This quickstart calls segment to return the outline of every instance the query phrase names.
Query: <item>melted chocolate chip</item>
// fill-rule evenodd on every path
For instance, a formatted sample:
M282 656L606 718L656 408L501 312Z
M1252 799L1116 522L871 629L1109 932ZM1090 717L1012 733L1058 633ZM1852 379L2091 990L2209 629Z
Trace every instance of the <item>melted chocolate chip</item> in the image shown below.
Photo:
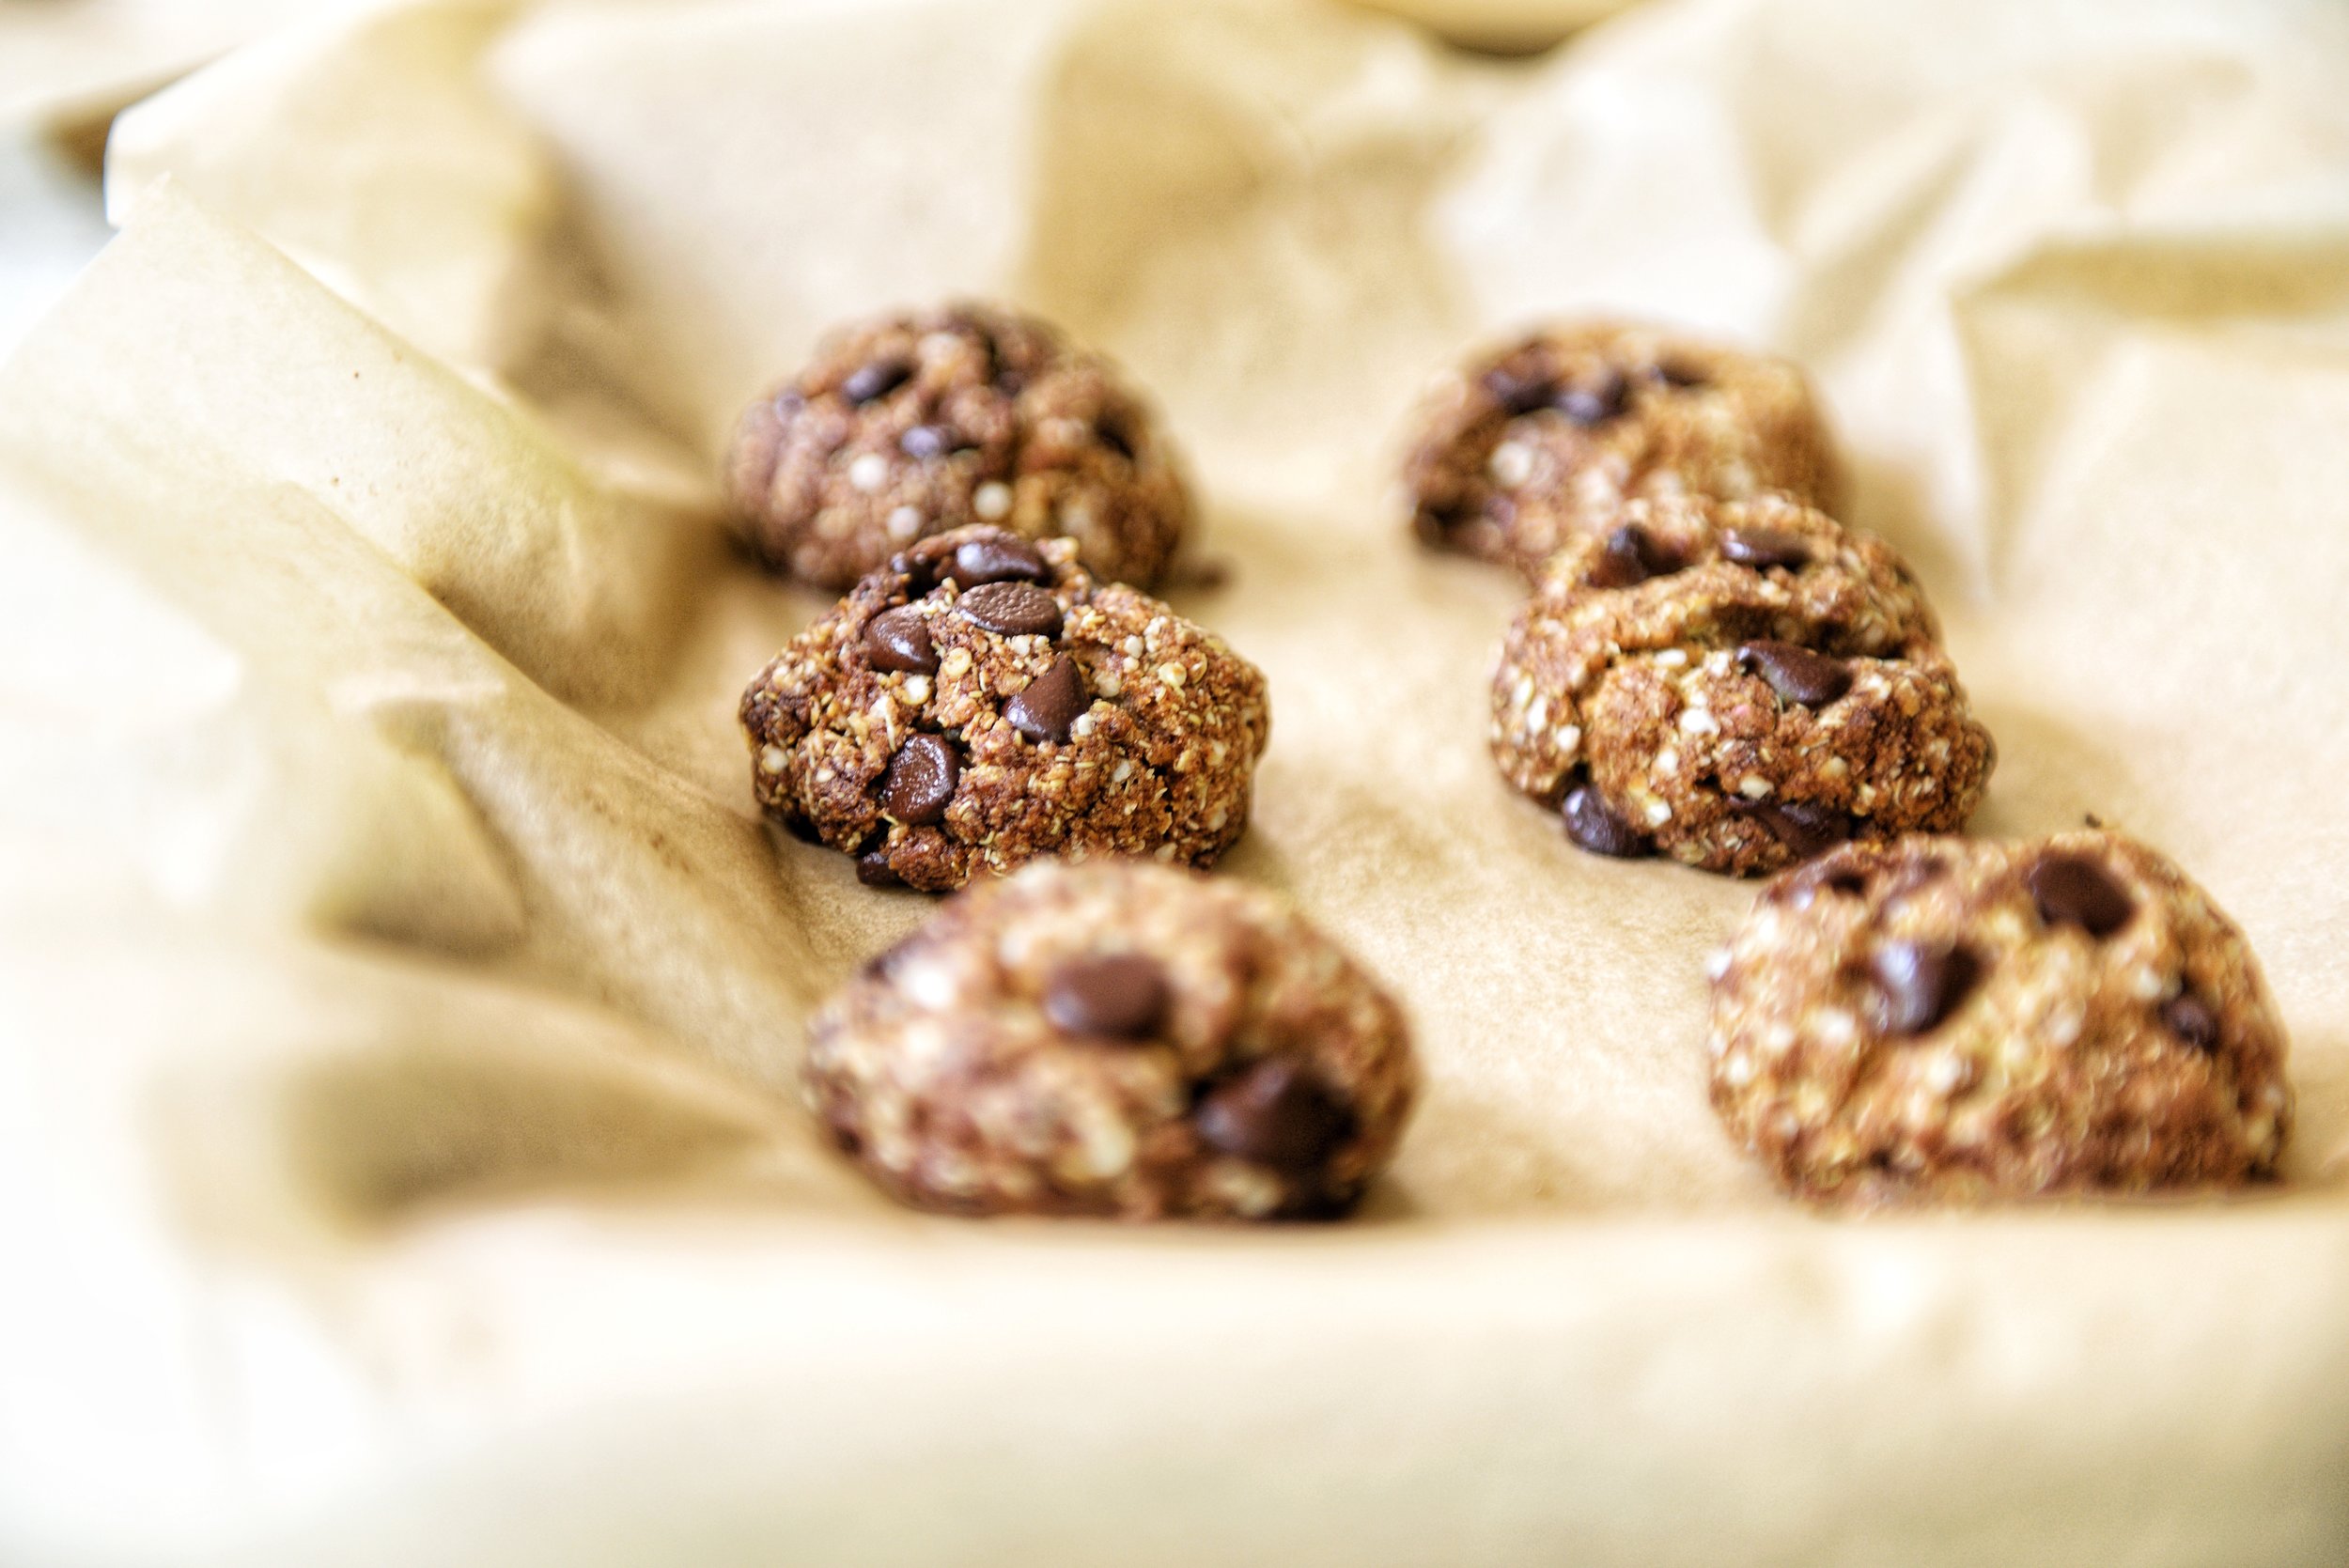
M2165 1027L2188 1045L2205 1052L2215 1052L2222 1043L2219 1019L2214 1010L2190 992L2182 992L2162 1005L2159 1016Z
M1877 948L1870 965L1881 997L1883 1028L1899 1036L1926 1033L1948 1017L1972 990L1983 975L1982 960L1963 945L1898 940Z
M1018 536L996 529L964 540L955 548L951 563L943 567L943 573L966 590L988 583L1018 581L1041 582L1050 575L1050 567L1041 553Z
M1849 815L1814 801L1739 802L1737 808L1759 820L1797 860L1808 860L1848 840L1855 831L1855 821Z
M1594 784L1585 782L1567 791L1560 812L1568 840L1587 851L1613 858L1631 859L1643 858L1653 853L1653 840L1615 813Z
M1131 434L1122 418L1112 415L1104 417L1096 423L1096 432L1101 443L1128 462L1134 461L1137 457L1137 449Z
M956 438L953 432L944 427L936 425L917 425L907 429L899 438L899 448L908 456L920 460L929 460L944 456L955 449Z
M2100 939L2123 928L2135 913L2135 901L2100 862L2083 855L2051 854L2043 857L2026 873L2026 881L2043 921L2050 926L2073 924Z
M1602 588L1622 588L1679 571L1684 563L1646 530L1634 522L1621 526L1609 535L1587 577L1591 586Z
M1736 660L1741 668L1757 673L1781 698L1812 707L1825 706L1843 695L1851 688L1853 676L1846 662L1797 644L1774 640L1756 640L1740 645Z
M1628 384L1620 373L1610 367L1591 385L1567 387L1559 393L1552 405L1573 424L1587 427L1606 423L1621 416L1626 410L1629 394Z
M926 623L919 612L908 605L881 612L867 621L862 640L868 663L878 671L927 674L937 671L939 661Z
M856 875L860 883L868 887L884 888L902 887L903 883L891 868L884 849L877 847L860 856L856 862Z
M1060 962L1048 974L1043 999L1043 1010L1053 1024L1068 1032L1125 1039L1145 1039L1159 1032L1171 1004L1171 993L1163 969L1150 957L1128 954L1078 957Z
M1074 722L1090 706L1091 700L1075 661L1064 654L1005 704L1003 713L1019 734L1036 743L1069 741Z
M912 375L912 365L901 359L886 359L866 364L849 374L840 384L840 394L850 402L861 406L886 396L904 384Z
M1318 1079L1310 1066L1299 1058L1283 1055L1265 1058L1209 1092L1196 1110L1195 1125L1204 1141L1221 1152L1286 1172L1309 1171L1318 1165L1354 1135L1359 1124L1350 1107Z
M957 611L974 624L1003 636L1035 635L1056 637L1063 624L1063 611L1050 594L1033 583L1021 582L988 582L966 592L957 602Z
M1726 530L1720 537L1720 555L1730 562L1759 570L1773 567L1798 569L1811 560L1808 544L1798 536L1781 530L1760 527Z
M959 756L948 742L936 735L917 734L909 738L893 758L884 779L880 803L889 815L910 826L932 825L942 819L958 784L961 767Z
M1416 535L1423 544L1440 546L1446 544L1452 532L1466 523L1473 514L1468 508L1455 505L1422 505L1414 512L1413 524Z
M1505 415L1514 418L1532 412L1548 405L1556 389L1555 380L1544 372L1523 370L1505 362L1486 371L1480 378L1480 386L1500 404Z

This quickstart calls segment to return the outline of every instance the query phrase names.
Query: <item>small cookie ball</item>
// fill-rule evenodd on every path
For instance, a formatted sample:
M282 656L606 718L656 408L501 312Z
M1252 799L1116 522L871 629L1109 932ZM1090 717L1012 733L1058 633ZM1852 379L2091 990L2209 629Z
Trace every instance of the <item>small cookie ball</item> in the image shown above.
M947 892L982 871L1000 874L1041 854L1124 854L1204 867L1229 847L1246 828L1254 765L1267 744L1269 720L1263 675L1218 638L1133 588L1097 583L1076 565L1076 541L1054 537L1032 544L1000 529L981 527L940 535L898 555L794 640L748 688L740 706L759 803L788 829L856 856L866 882Z
M1782 490L1831 513L1841 508L1842 480L1825 419L1801 371L1787 362L1692 341L1642 326L1600 322L1542 330L1482 356L1440 380L1424 405L1404 474L1417 533L1425 543L1515 566L1532 577L1548 555L1579 535L1606 531L1626 497L1688 493L1740 500L1768 490Z
M2255 958L2239 929L2165 856L2119 833L2089 830L2021 845L1926 838L1843 847L1769 884L1717 964L1712 1010L1712 1101L1729 1127L1797 1195L1846 1203L2021 1197L2232 1184L2272 1174L2293 1118L2284 1033Z
M1283 903L1262 893L1136 862L1044 862L957 895L821 1011L813 1024L805 1079L812 1108L836 1141L897 1199L923 1208L966 1213L1266 1219L1343 1215L1393 1152L1414 1097L1418 1074L1405 1021L1394 1001L1342 951Z
M1703 869L1746 876L1776 870L1849 838L1958 830L1976 808L1996 758L1991 737L1972 717L1922 594L1890 549L1783 496L1735 502L1674 495L1626 503L1609 536L1578 537L1560 551L1508 633L1493 680L1491 744L1502 774L1521 791L1562 811L1569 838L1585 849L1624 858L1658 853Z
M750 407L739 424L726 462L727 495L749 541L770 566L821 587L844 590L916 540L971 523L993 523L1029 539L1069 536L1094 576L1148 586L1160 577L1188 527L1191 506L1173 453L1149 411L1101 358L1070 346L1050 324L1000 307L965 303L873 320L833 333L801 374Z

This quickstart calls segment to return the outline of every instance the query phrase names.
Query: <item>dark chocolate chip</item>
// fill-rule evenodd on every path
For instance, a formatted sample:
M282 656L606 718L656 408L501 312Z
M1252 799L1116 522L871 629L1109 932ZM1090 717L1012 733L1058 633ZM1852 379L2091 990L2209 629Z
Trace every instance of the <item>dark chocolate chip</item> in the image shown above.
M966 591L957 604L960 613L974 624L1003 636L1036 635L1050 637L1058 635L1064 616L1058 602L1044 589L1027 582L990 582Z
M2128 923L2135 910L2135 900L2104 865L2092 857L2069 854L2046 854L2026 873L2026 881L2043 921L2050 926L2073 924L2098 939L2113 934Z
M929 460L944 456L955 449L957 442L954 433L944 427L934 425L917 425L907 429L899 438L899 448L908 456L920 460Z
M1105 417L1097 422L1096 432L1101 442L1128 462L1134 461L1137 457L1136 445L1129 431L1122 418L1113 415Z
M958 543L950 563L942 571L966 590L988 583L1018 581L1041 582L1050 575L1049 566L1039 551L1015 535L994 529Z
M1773 640L1757 640L1741 644L1737 653L1737 664L1759 675L1781 698L1812 707L1825 706L1843 695L1852 687L1852 673L1844 661L1790 643Z
M1726 530L1721 536L1719 548L1724 560L1758 570L1772 567L1798 569L1812 559L1807 542L1789 532L1763 527Z
M894 755L886 773L881 797L882 808L896 820L910 826L933 825L942 819L958 784L961 768L959 756L948 742L936 735L917 734L909 738Z
M1353 1136L1359 1126L1352 1109L1319 1080L1310 1066L1297 1056L1267 1057L1207 1093L1195 1113L1196 1128L1208 1146L1237 1157L1289 1172L1308 1171L1318 1165Z
M1159 1032L1169 1010L1171 995L1165 973L1156 960L1138 955L1126 954L1077 957L1058 963L1048 975L1043 999L1043 1010L1054 1025L1069 1032L1128 1039L1147 1038Z
M860 883L868 887L882 888L902 887L903 883L891 868L884 849L877 847L860 856L856 862L856 875Z
M1701 388L1708 384L1708 378L1701 372L1674 361L1663 361L1655 365L1652 372L1655 379L1675 389L1689 390Z
M2205 1052L2215 1052L2221 1043L2220 1023L2214 1010L2190 992L2183 992L2161 1005L2160 1017L2165 1026L2186 1044Z
M1074 722L1090 706L1091 700L1075 661L1066 655L1056 658L1047 669L1006 703L1003 713L1019 734L1035 743L1069 741Z
M1983 975L1983 963L1968 948L1954 944L1899 941L1877 947L1870 965L1881 994L1884 1028L1893 1034L1915 1035L1930 1031L1948 1017L1971 991Z
M1415 510L1413 520L1414 532L1423 543L1432 546L1441 546L1447 543L1453 531L1463 525L1473 515L1468 508L1455 505L1423 505Z
M1549 405L1556 389L1555 380L1542 372L1526 373L1505 362L1484 372L1479 381L1486 392L1496 399L1506 415L1513 418L1526 414Z
M1609 535L1589 574L1590 584L1601 588L1619 588L1632 586L1656 577L1669 575L1681 569L1683 563L1648 531L1635 523L1621 526Z
M1610 367L1594 384L1565 387L1557 396L1551 404L1572 423L1587 427L1606 423L1621 416L1627 408L1629 389L1625 378Z
M912 366L902 359L886 359L866 364L849 374L840 384L840 394L853 404L863 405L883 396L902 386L912 375Z
M1570 788L1562 802L1561 814L1568 839L1585 850L1609 857L1626 859L1643 858L1653 853L1653 841L1614 812L1595 785L1586 782Z
M1808 860L1848 840L1854 834L1855 821L1849 815L1820 803L1808 801L1753 802L1735 801L1739 809L1755 817L1798 860Z
M1854 897L1865 895L1868 884L1865 876L1849 868L1841 868L1831 873L1823 879L1822 885L1831 891Z
M879 671L927 674L937 671L939 661L926 619L910 605L883 611L866 622L863 641L868 663Z

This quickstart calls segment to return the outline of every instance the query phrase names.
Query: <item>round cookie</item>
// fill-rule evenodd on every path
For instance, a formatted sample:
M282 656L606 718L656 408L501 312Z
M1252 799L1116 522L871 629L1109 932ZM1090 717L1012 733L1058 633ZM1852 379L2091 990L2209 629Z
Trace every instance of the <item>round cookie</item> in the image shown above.
M1038 855L1125 854L1205 866L1238 838L1248 819L1253 767L1267 743L1269 721L1263 675L1216 637L1131 587L1097 583L1075 565L1076 542L1056 537L1032 545L1004 531L982 526L935 536L898 555L796 638L747 689L740 707L759 803L786 828L859 857L859 875L869 883L946 892L983 871L1001 874Z
M1805 377L1788 362L1682 338L1645 326L1596 321L1539 331L1490 351L1441 378L1423 407L1404 474L1417 533L1425 543L1516 567L1532 577L1548 555L1579 535L1606 531L1627 497L1688 493L1740 500L1770 489L1786 492L1833 514L1842 507L1842 482L1831 438Z
M1843 847L1771 883L1716 965L1710 1040L1712 1100L1727 1125L1790 1190L1808 1198L1851 1203L2015 1197L2232 1184L2272 1174L2292 1121L2284 1033L2255 958L2239 929L2168 858L2119 833L2087 830L2022 845L1922 837Z
M1190 503L1174 458L1150 411L1101 358L1070 346L1049 323L995 306L962 303L874 319L833 333L801 374L745 411L732 441L725 470L728 498L751 544L770 566L822 587L844 590L913 541L963 525L990 522L1026 537L1070 536L1095 576L1148 586L1160 577L1190 523Z
M1672 495L1626 503L1610 536L1578 537L1559 552L1507 634L1493 679L1491 745L1501 773L1521 791L1562 811L1569 838L1587 850L1627 858L1657 853L1704 869L1748 876L1776 870L1848 838L1958 830L1975 809L1996 759L1992 739L1972 716L1921 592L1890 549L1783 496L1735 502Z
M1347 1211L1394 1150L1416 1093L1417 1068L1403 1015L1377 982L1302 918L1267 893L1141 862L1098 861L1078 865L1047 861L958 894L905 940L878 958L814 1019L804 1077L811 1107L836 1141L894 1197L922 1208L963 1213L1263 1219L1334 1217Z

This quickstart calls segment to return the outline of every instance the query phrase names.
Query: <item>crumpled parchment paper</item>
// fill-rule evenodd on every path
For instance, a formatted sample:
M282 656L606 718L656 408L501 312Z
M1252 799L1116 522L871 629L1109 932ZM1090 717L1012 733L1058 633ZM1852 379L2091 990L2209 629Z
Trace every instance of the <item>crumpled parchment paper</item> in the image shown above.
M1645 8L1530 63L1461 55L1398 22L1316 5L1096 0L505 5L440 0L314 26L233 55L125 116L109 157L117 241L0 373L0 1559L10 1562L1510 1564L2339 1563L2349 1552L2349 17L2295 0L1686 0ZM822 601L758 576L724 541L713 456L737 408L843 315L957 292L1007 296L1056 317L1128 365L1192 456L1229 582L1174 596L1269 672L1276 721L1250 834L1222 873L1288 892L1398 987L1419 1022L1431 1084L1396 1172L1354 1223L1272 1233L925 1220L890 1209L820 1148L788 1094L805 1010L928 905L857 887L846 861L760 827L731 712L741 684ZM1853 514L1920 562L2003 760L1978 831L2037 833L2097 813L2175 853L2249 929L2294 1032L2302 1121L2283 1188L2236 1200L1833 1221L1793 1209L1727 1143L1703 1099L1703 965L1750 887L1579 855L1493 774L1482 739L1487 660L1514 602L1504 575L1411 547L1390 488L1402 421L1423 379L1475 339L1548 312L1647 315L1795 354L1820 377L1859 481Z

